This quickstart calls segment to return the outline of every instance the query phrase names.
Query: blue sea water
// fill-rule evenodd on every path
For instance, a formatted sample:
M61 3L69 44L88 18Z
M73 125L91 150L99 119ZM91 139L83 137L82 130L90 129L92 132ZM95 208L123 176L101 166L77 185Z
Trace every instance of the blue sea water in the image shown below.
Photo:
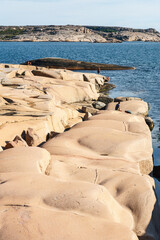
M78 43L46 42L0 42L0 63L9 63L18 64L33 59L48 57L59 57L78 60L123 65L136 67L136 70L112 71L101 71L102 74L110 77L112 83L116 85L115 89L110 91L110 97L123 96L131 96L140 97L149 103L150 103L151 109L149 114L155 123L155 127L152 133L155 161L155 165L160 165L160 98L160 43L142 42L107 43Z

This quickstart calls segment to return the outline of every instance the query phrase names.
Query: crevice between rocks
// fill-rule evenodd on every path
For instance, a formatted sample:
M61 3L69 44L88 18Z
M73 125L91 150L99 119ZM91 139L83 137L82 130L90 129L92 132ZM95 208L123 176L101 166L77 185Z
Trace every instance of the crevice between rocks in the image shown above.
M98 171L99 170L95 169L95 174L94 185L97 181L98 175Z

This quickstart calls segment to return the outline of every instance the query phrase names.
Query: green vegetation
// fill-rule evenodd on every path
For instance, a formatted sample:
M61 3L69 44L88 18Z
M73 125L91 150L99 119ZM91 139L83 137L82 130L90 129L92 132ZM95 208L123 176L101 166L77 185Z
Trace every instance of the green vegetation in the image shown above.
M18 28L14 28L8 27L10 28L7 28L3 30L1 28L0 33L0 38L4 40L7 39L9 39L16 36L17 35L23 34L24 32L22 29Z

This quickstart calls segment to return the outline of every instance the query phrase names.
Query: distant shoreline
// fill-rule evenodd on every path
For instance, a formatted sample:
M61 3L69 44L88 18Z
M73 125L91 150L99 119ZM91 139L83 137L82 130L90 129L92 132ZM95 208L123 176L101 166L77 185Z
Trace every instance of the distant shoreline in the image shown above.
M131 42L135 41L152 42L160 42L160 33L156 30L151 28L147 29L137 29L118 27L111 27L105 26L107 27L97 26L85 26L67 25L61 26L51 25L37 26L0 26L0 42L80 42L103 43L112 43Z

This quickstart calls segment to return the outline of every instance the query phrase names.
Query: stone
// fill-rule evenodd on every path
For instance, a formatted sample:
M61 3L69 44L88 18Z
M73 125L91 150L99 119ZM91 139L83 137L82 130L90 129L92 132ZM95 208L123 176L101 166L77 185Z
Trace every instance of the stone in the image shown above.
M63 139L63 145L67 144L74 147L72 150L72 155L79 156L93 157L94 158L103 156L118 157L120 156L125 159L127 157L127 161L136 161L142 169L142 165L146 166L147 162L149 167L144 167L142 172L148 174L152 171L153 165L152 155L153 151L151 141L151 135L148 126L146 125L143 117L125 113L117 111L105 111L97 115L90 117L88 121L78 124L71 130L64 134L65 138L59 136L54 139L54 143L52 146L52 141L47 142L45 145L46 149L52 154L59 154L53 146L55 144L56 148L60 144L61 145L62 143L60 139ZM67 155L67 154L71 154L71 150L63 147L63 153ZM70 136L75 136L75 143L72 138L70 143ZM144 165L144 159L146 162Z
M25 146L23 147L28 147L27 143L19 136L17 136L11 141L10 141L6 144L4 148L5 150L11 148L20 147Z
M53 138L59 134L59 133L52 131L51 132L47 134L46 141L48 141L48 140Z
M74 72L62 69L52 69L36 67L28 65L8 65L7 71L2 64L1 74L3 75L3 80L0 85L0 98L1 114L0 118L1 128L1 132L0 145L4 147L6 141L12 140L17 135L21 135L23 131L27 131L28 128L32 127L39 137L40 142L34 145L39 144L46 140L47 134L52 131L57 132L63 132L65 128L69 128L78 122L82 121L81 113L73 104L78 102L81 106L81 102L92 101L92 99L97 99L99 95L96 90L96 84L97 74L93 73L86 73L89 82L84 82L83 77L83 73ZM98 74L98 79L103 83L107 77ZM95 113L98 111L92 107L91 111ZM9 127L10 131L7 131Z
M123 206L127 210L132 209L131 213L132 213L134 224L132 222L132 218L127 217L130 222L127 222L136 235L147 239L151 235L158 236L158 231L154 227L152 228L148 227L148 221L153 226L157 225L156 220L157 213L153 212L151 221L151 213L155 203L155 198L153 190L153 183L150 177L145 175L151 172L153 168L151 134L147 125L143 117L112 110L108 111L103 111L96 115L89 118L88 120L78 124L68 131L59 135L54 139L47 142L43 146L52 156L50 176L66 181L91 182L89 183L99 184L107 189L117 202ZM62 176L61 172L65 172L66 173ZM67 149L69 145L71 149ZM143 162L145 158L147 162ZM63 143L63 150L61 147ZM157 210L159 213L159 208Z
M125 101L136 100L141 101L142 99L141 98L133 97L116 97L115 99L114 97L114 102L120 102L118 101L122 102Z
M83 76L84 81L89 82L89 81L86 75L84 73Z
M31 173L40 174L38 173L46 174L47 172L48 167L50 163L51 157L49 153L44 149L39 148L35 147L31 147L19 146L20 147L12 148L8 149L2 152L0 152L0 166L1 166L0 170L0 174L3 175L3 173L16 173L15 175L19 173L22 177L23 179L23 173L25 178L25 173ZM25 193L25 188L24 191Z
M151 174L153 167L152 153L153 153L151 133L145 121L143 114L147 104L142 101L132 100L121 102L124 111L115 111L113 102L108 104L114 110L98 110L93 108L91 103L99 97L96 90L97 80L101 83L106 80L104 76L93 74L87 74L88 82L83 80L83 73L74 73L68 70L54 69L47 69L31 66L8 65L7 73L20 68L20 73L14 79L20 78L19 81L24 81L23 90L14 85L6 86L0 84L0 107L0 146L4 147L4 143L17 135L25 137L24 133L29 132L30 145L41 145L41 147L26 147L22 146L0 151L0 220L1 224L0 233L1 239L14 240L36 240L52 240L63 239L78 240L85 239L102 240L106 239L118 240L159 239L160 233L159 225L160 219L160 210L154 190L155 186L154 180L147 174ZM20 75L25 71L37 70L36 74ZM140 115L124 113L131 109ZM86 112L86 121L81 122ZM2 70L3 78L7 74ZM82 114L82 105L85 107ZM49 139L46 143L46 135Z
M115 85L107 82L108 83L106 83L102 86L100 88L100 92L103 93L104 92L105 93L112 89L116 87Z
M129 111L134 114L138 115L142 115L144 116L148 115L148 104L142 100L130 100L128 101L123 101L120 103L120 107L121 111L126 112L124 111ZM109 110L115 110L115 105L116 107L117 102L112 102L108 104L106 109Z
M111 102L113 102L113 98L108 97L107 95L101 94L100 95L98 98L98 101L105 103L106 105Z
M92 103L93 107L99 110L104 110L106 106L106 104L102 102L98 101L96 101Z
M92 105L92 107L90 106L86 106L82 107L82 112L84 113L89 112L93 115L97 114L99 110L94 108Z
M154 123L152 119L150 118L152 117L145 117L145 121L151 131L152 131L154 127Z
M40 143L41 142L38 135L36 133L33 128L28 128L26 134L25 135L25 139L29 147L30 146L38 146Z

